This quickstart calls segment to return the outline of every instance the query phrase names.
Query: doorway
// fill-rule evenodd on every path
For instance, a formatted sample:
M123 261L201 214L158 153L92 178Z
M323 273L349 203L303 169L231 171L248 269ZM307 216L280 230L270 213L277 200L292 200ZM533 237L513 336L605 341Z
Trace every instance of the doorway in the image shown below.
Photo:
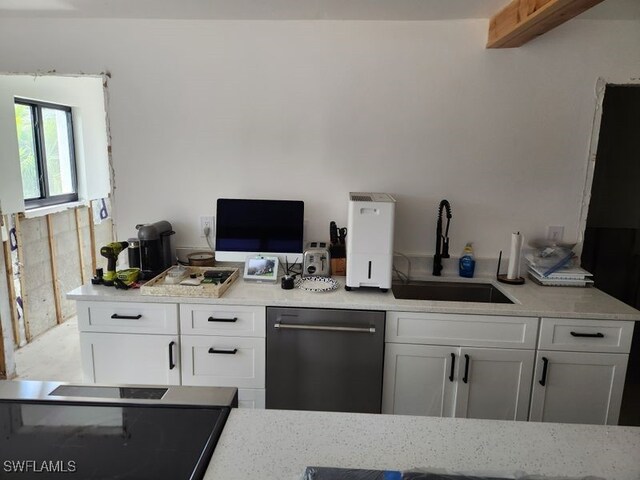
M640 85L607 85L605 89L593 180L581 259L583 267L594 274L596 287L635 308L640 310ZM619 424L640 426L640 322L636 322L628 366Z

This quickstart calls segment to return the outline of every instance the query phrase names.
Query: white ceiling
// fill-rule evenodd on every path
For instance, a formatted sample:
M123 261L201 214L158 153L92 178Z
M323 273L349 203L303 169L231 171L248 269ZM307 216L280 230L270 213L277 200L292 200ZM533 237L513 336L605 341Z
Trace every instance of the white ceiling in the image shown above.
M0 0L0 17L26 17L121 18L210 19L320 20L433 20L488 18L511 0ZM640 19L640 0L606 0L580 16L580 18L601 19Z

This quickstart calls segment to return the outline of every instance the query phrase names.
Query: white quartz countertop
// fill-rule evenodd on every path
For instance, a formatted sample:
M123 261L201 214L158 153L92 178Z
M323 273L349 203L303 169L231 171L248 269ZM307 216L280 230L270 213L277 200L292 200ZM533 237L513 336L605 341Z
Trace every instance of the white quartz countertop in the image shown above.
M505 474L519 472L549 476L583 477L589 475L614 480L640 480L640 427L626 427L461 419L388 415L233 409L205 474L205 480L223 479L298 480L307 466L400 470L422 467L445 469L456 472L501 472Z
M491 278L473 278L471 282L483 281L492 283L516 303L510 304L499 304L468 302L457 302L396 299L391 291L384 293L377 290L357 289L347 292L344 288L344 278L336 277L340 284L340 288L331 292L314 293L298 289L282 290L279 284L247 282L241 279L236 280L221 298L177 297L144 295L138 290L121 290L100 285L83 285L68 293L66 297L73 300L92 301L113 301L163 303L193 303L330 308L418 312L477 314L598 319L640 320L640 312L595 288L545 287L537 285L530 281L520 286L502 284ZM440 277L438 281L470 281L457 277Z

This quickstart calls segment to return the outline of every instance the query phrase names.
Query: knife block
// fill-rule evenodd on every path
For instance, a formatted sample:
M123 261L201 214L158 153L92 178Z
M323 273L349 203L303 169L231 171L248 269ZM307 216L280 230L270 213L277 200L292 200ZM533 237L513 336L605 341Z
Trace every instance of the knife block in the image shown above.
M331 275L340 276L346 276L346 250L345 245L340 244L330 245L331 271Z

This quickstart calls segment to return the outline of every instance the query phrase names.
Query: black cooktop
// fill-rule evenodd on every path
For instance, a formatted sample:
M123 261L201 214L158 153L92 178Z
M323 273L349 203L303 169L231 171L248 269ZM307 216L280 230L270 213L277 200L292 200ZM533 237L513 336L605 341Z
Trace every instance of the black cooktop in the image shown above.
M163 406L132 404L78 403L59 401L54 402L11 400L0 400L0 479L67 479L76 478L86 480L110 479L129 480L191 480L202 479L229 412L227 407Z

